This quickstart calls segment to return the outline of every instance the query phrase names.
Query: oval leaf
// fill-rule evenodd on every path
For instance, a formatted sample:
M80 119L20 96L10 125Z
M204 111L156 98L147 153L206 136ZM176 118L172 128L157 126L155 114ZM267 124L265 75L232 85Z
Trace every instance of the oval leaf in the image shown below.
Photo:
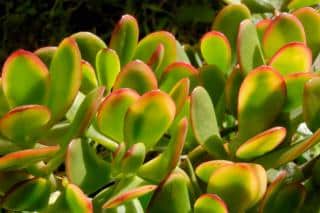
M180 114L179 113L182 109L187 99L189 94L190 82L188 78L183 78L177 83L176 84L169 93L170 96L175 103L176 107L176 114Z
M305 121L307 125L312 131L316 131L320 126L320 121L319 117L320 113L320 105L318 99L319 101L320 93L320 79L318 76L317 78L313 78L307 82L306 82L304 86L303 97L303 116Z
M80 91L86 94L88 93L98 86L98 84L94 68L90 65L91 64L83 60L81 62L82 77Z
M34 50L34 54L36 54L43 62L47 67L50 67L51 62L54 55L57 49L57 47L53 46L47 46L49 47L44 47L40 48L35 51Z
M208 183L211 176L214 172L220 168L225 167L223 166L228 166L233 164L233 162L225 160L211 160L213 161L208 161L200 164L196 169L196 174L200 179L206 183Z
M219 213L228 213L228 209L226 205L222 199L218 196L214 194L203 194L195 201L194 206L194 213L206 213L210 212Z
M65 198L67 202L69 209L70 211L71 209L71 213L93 213L93 206L91 200L82 192L80 188L73 184L68 184L66 188L65 194Z

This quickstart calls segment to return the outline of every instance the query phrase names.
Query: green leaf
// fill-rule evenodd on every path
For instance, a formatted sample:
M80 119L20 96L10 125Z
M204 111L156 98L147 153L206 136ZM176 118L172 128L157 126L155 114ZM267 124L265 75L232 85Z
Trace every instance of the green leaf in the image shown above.
M1 117L10 110L10 108L6 97L5 96L3 89L3 85L1 77L0 79L0 117Z
M161 64L158 69L153 71L156 73L157 78L159 78L165 68L166 67L170 64L175 61L177 57L176 40L174 36L170 33L165 31L160 31L149 34L140 41L137 46L134 58L139 59L145 62L149 61L152 55L158 47L160 43L161 44L162 44L164 48L164 53L163 58Z
M4 196L6 192L16 184L18 183L32 178L32 175L31 175L24 171L21 171L17 170L19 171L14 171L0 172L0 183L1 181L0 188L0 195L3 196Z
M119 89L109 94L103 101L100 105L97 115L97 125L100 131L107 136L121 143L124 139L123 133L125 116L128 109L140 96L133 90L128 88L122 88L124 89Z
M52 114L52 122L58 121L63 118L68 109L71 105L80 87L81 83L82 76L81 63L81 56L77 44L73 38L69 37L62 41L59 45L57 50L52 60L50 68L50 89L48 103L48 107ZM62 61L69 62L67 63L62 63Z
M173 89L173 88L178 81L184 78L188 77L190 81L190 85L192 89L193 88L197 85L198 70L191 65L183 62L175 62L166 67L161 77L160 84L160 89L166 92L168 92Z
M275 9L271 3L267 0L241 0L241 3L245 4L250 10L251 12L256 13L265 13L269 12L270 13L274 12Z
M318 0L291 0L289 4L288 3L288 7L291 11L292 10L300 8L304 8L303 7L315 5L320 3L320 1Z
M11 107L28 104L41 104L45 103L48 97L49 81L49 74L47 68L43 62L34 54L30 52L23 50L17 50L8 57L3 66L2 71L2 85L4 94L6 97L8 102Z
M6 194L2 200L2 207L9 210L16 211L34 211L43 209L48 203L50 194L50 190L51 188L50 183L47 179L41 178L36 178L24 181L17 184L10 189Z
M108 48L104 48L99 51L98 52L96 56L96 67L97 77L99 84L100 85L105 86L107 91L109 92L113 86L115 82L117 76L120 71L120 62L119 58L117 54L114 50Z
M86 60L87 61L92 65L95 65L96 57L97 54L99 50L100 50L107 47L103 40L96 35L90 32L80 32L73 34L71 37L75 39L77 43L80 50L82 59Z
M69 180L74 184L78 186L87 194L93 193L99 189L107 184L111 177L110 178L111 171L110 164L103 160L98 157L98 156L86 140L76 139L78 140L74 140L69 144L65 162L66 168L66 173Z
M120 165L121 163L121 171L126 175L135 173L140 167L143 163L145 159L146 153L145 147L143 143L136 143L127 150L122 159Z
M66 188L65 194L65 198L67 202L69 209L71 213L93 213L93 208L91 200L82 192L80 188L73 184L68 184Z
M147 92L158 88L158 85L156 77L151 69L144 62L137 60L129 63L124 67L117 77L113 88L114 90L122 88L130 88L136 90L139 94L143 94Z
M311 51L304 43L296 42L290 42L278 50L269 61L269 65L271 66L278 71L283 75L300 72L309 72L311 71L312 59L312 55Z
M214 194L203 194L195 201L194 206L194 213L206 213L210 212L219 213L228 213L228 209L226 205L222 199L218 196Z
M247 20L244 20L240 23L238 35L237 40L237 53L238 60L240 67L245 74L247 74L255 68L261 65L265 64L265 63L258 35L256 28L256 26L249 19L245 19Z
M176 107L176 114L179 114L182 109L183 108L187 98L188 98L190 85L190 82L188 78L183 78L175 84L175 85L171 90L169 93L170 96L175 103Z
M98 86L98 84L94 68L87 62L83 60L81 62L82 77L80 91L86 94L87 94Z
M154 51L149 59L146 63L150 66L150 68L154 71L158 70L163 60L164 55L165 51L164 45L161 42Z
M285 100L286 94L286 89L284 79L280 75L280 74L268 66L262 66L257 68L253 71L249 73L242 83L240 88L238 100L238 113L239 133L241 140L245 140L270 127L277 117L282 109Z
M207 33L201 38L200 47L201 53L206 62L211 65L214 65L224 73L228 73L229 68L230 70L232 55L232 51L228 40L225 36L225 35L217 31L212 31Z
M49 122L50 118L50 112L47 107L40 105L25 105L18 107L14 108L3 116L0 120L0 131L2 135L11 140L15 143L19 145L32 145L37 141L35 141L47 127L47 123Z
M316 131L320 126L319 118L320 112L320 105L318 99L319 101L320 93L320 79L319 77L315 77L305 83L304 87L303 96L303 116L305 121L307 125L312 131Z
M197 166L196 170L196 174L203 182L208 183L212 174L217 170L222 167L232 165L233 163L233 162L225 160L214 160L210 161L204 162Z
M263 36L265 32L268 27L272 22L272 20L267 18L265 19L260 20L257 24L256 22L256 28L258 35L260 43L262 43Z
M115 27L112 33L109 45L109 47L115 50L119 56L120 60L121 67L125 66L132 58L134 54L134 52L137 46L139 34L139 29L137 21L133 16L129 15L123 15Z
M238 100L238 96L241 84L244 79L245 76L243 72L239 67L235 67L231 73L226 81L225 90L225 97L226 107L230 114L237 116Z
M38 50L34 51L34 55L35 53L43 62L47 67L50 67L51 62L54 55L57 49L57 47L53 46L46 46L48 47L44 47L37 49Z
M269 25L265 31L264 36L263 34L262 44L265 55L267 59L271 58L279 49L285 45L290 42L301 42L306 43L306 38L303 26L299 20L293 15L286 13L282 13L275 17Z
M148 150L154 146L158 142L161 137L167 130L170 126L175 116L175 105L170 96L165 93L158 90L154 90L146 93L142 96L134 103L130 106L127 112L125 117L124 130L124 139L125 143L129 146L139 142L143 142Z

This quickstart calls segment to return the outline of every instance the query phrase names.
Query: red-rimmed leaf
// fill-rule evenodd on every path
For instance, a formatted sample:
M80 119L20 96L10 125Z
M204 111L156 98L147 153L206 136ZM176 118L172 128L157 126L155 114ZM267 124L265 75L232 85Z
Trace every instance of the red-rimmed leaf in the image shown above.
M305 83L303 93L303 114L304 120L309 128L313 131L316 131L320 126L320 122L319 118L320 108L319 100L320 92L320 79L319 77L315 77Z
M81 63L81 56L77 44L73 38L69 37L63 40L59 45L57 50L52 60L50 68L50 86L48 104L47 104L52 114L52 122L60 120L64 115L68 109L71 105L80 87L81 83L82 76ZM68 63L61 63L61 61L68 61Z
M225 36L225 35L217 31L213 31L206 33L201 39L200 45L200 49L203 57L208 64L211 64L217 66L223 73L227 73L229 71L231 64L232 55L232 51L228 40Z
M109 47L115 50L119 56L121 64L122 67L126 65L132 58L138 42L139 33L139 29L137 21L133 16L129 15L123 15L115 27L112 33L109 45Z
M81 61L82 77L80 91L86 94L88 93L98 86L98 82L96 76L94 68L87 62L83 60Z
M287 6L290 10L292 10L305 7L307 6L311 6L314 5L319 4L319 1L317 0L291 0Z
M176 107L176 114L179 114L183 107L189 94L190 82L188 78L184 78L177 82L176 84L169 93L170 97L172 98L175 103Z
M80 188L73 184L68 184L66 188L65 194L65 198L68 206L72 213L93 213L93 206L91 200L82 192Z
M275 127L271 129L269 129L251 138L241 145L238 149L236 153L236 156L241 159L248 160L261 156L268 152L273 150L274 149L285 139L286 133L286 129L283 127Z
M96 35L90 32L79 32L74 34L70 37L73 37L76 41L81 52L81 58L87 61L92 65L95 65L96 57L97 54L100 49L105 48L107 47L103 40Z
M170 64L175 61L177 57L176 40L174 36L170 33L165 31L159 31L150 34L145 37L140 41L139 42L137 47L136 50L134 58L136 59L140 59L145 62L146 62L150 59L152 54L155 52L156 48L158 48L159 44L162 44L164 47L164 53L162 61L157 70L153 70L156 74L157 78L159 78L165 68L166 67Z
M271 58L281 47L290 42L301 42L306 43L306 38L303 26L299 20L294 16L290 14L286 13L282 13L274 18L265 31L264 36L263 34L262 44L265 55L267 59Z
M161 77L160 84L160 89L166 92L169 92L175 85L178 81L184 78L188 77L190 81L190 87L193 88L196 86L197 82L197 78L198 70L191 65L183 62L176 62L171 64L164 70L164 71Z
M296 42L291 42L282 47L275 53L271 59L270 58L269 65L271 66L278 71L283 75L300 72L307 72L311 71L312 59L312 55L311 51L304 43Z
M136 90L139 94L143 94L151 90L157 89L158 87L157 81L156 77L150 67L143 62L138 60L129 63L124 67L118 75L114 84L113 90L114 88L114 90L122 88L130 88Z
M188 122L186 118L183 118L178 124L176 132L174 132L167 147L165 151L156 157L146 163L139 169L138 174L141 177L147 180L152 182L159 183L163 180L177 167L183 148L187 136L188 126Z
M158 187L155 185L146 185L144 186L138 187L119 194L107 201L102 207L103 209L113 208L125 202L136 198L151 192L155 190Z
M164 55L165 49L163 44L161 43L160 43L152 54L150 58L146 63L150 66L153 71L159 70L158 69L162 62Z
M107 184L110 179L110 173L111 175L110 166L105 160L100 159L88 142L84 140L74 140L69 144L65 162L66 168L66 173L69 180L74 184L80 187L85 193L89 194L94 192L102 187Z
M0 120L0 131L2 135L18 144L23 145L30 145L35 143L37 141L34 141L42 132L46 127L46 125L49 121L51 116L50 112L47 107L40 105L26 105L14 108L3 116Z
M133 104L129 108L127 112L125 117L124 132L124 139L125 143L129 146L139 142L143 142L148 150L153 147L167 130L170 126L175 116L175 105L170 96L165 93L158 90L154 90L146 93L142 96Z
M228 209L226 204L224 202L218 195L212 194L203 194L195 201L194 206L194 213L206 213L210 212L219 213L228 213Z
M225 160L211 160L213 161L209 161L202 163L198 166L197 167L195 172L200 179L206 183L208 183L211 176L214 172L220 168L225 167L223 166L228 166L233 164L233 162Z
M246 74L253 70L255 68L261 65L265 64L264 58L263 55L262 50L255 25L253 24L251 20L247 19L241 22L239 28L237 40L237 52L238 62L242 71Z
M121 171L125 174L134 174L140 167L143 163L145 159L146 153L145 147L143 143L136 143L127 150L122 159L120 165L121 163Z
M11 107L28 104L41 104L45 103L48 97L49 81L49 73L47 68L45 64L36 55L31 52L23 50L17 50L8 57L3 66L2 71L2 85L4 94L6 97L8 102Z
M37 49L38 50L34 51L34 55L35 53L43 62L47 67L50 67L51 62L54 55L57 49L57 47L53 46L46 46L48 47L44 47Z
M231 45L233 51L235 51L236 47L236 40L238 32L240 22L243 20L251 17L250 11L249 10L245 5L241 4L230 4L219 11L219 12L215 18L213 24L212 29L223 33L228 39Z
M42 178L36 178L24 181L17 184L12 187L6 194L2 200L1 205L4 209L15 211L35 211L40 210L47 206L49 200L51 187L49 180Z
M39 148L33 149L27 149L20 151L10 153L1 157L0 160L0 170L14 170L16 169L28 167L28 166L43 160L45 160L55 155L59 149L59 147L57 146L52 146L50 147Z
M271 23L273 21L270 19L262 19L264 20L260 20L256 25L256 29L258 34L259 40L261 43L262 41L263 36L265 32L265 31Z
M99 51L98 52L96 56L96 64L95 62L96 68L97 77L99 84L100 85L105 86L107 91L110 91L114 84L117 76L120 71L120 60L117 54L114 50L108 48L104 48Z
M260 165L258 164L249 163L245 165L249 165L251 168L256 177L258 184L258 188L257 192L256 197L253 201L253 203L256 203L260 201L263 197L267 189L268 180L267 177L267 173L265 169Z
M284 80L278 72L271 67L267 66L262 66L257 68L253 71L249 73L242 83L240 88L238 100L238 111L239 133L240 137L245 140L270 127L275 120L282 109L285 100L286 94L286 89Z
M308 47L312 50L312 55L314 60L316 58L320 51L320 14L314 9L310 7L304 7L293 12L293 16L294 15L299 19L303 26L306 34L306 38Z
M128 109L139 97L138 93L132 89L126 88L122 88L124 89L119 89L113 92L103 100L98 110L97 117L97 125L100 131L107 136L119 142L123 142L123 135L124 121L125 115Z

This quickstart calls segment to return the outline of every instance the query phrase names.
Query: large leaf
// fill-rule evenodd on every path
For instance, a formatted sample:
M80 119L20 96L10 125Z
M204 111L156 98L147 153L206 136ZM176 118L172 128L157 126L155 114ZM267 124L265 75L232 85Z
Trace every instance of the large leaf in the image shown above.
M112 33L109 45L109 47L115 50L119 56L121 64L122 67L126 65L132 58L138 42L139 33L139 29L137 21L133 16L129 15L123 15L115 27Z
M217 170L220 168L233 164L233 162L224 160L214 160L210 161L204 162L197 166L196 170L196 174L203 182L208 183L212 174Z
M226 205L222 199L218 196L214 194L203 194L195 201L194 206L194 213L206 213L210 212L219 213L228 213L228 209Z
M30 52L23 50L17 50L8 57L3 66L2 71L2 85L4 94L6 97L10 106L13 107L20 105L29 104L44 104L48 97L49 81L49 75L48 70L45 64L34 54Z
M316 131L320 126L320 122L319 118L320 112L320 105L318 99L319 101L320 93L320 79L318 76L317 78L313 78L307 82L305 84L303 94L303 116L305 121L307 125L312 131Z
M69 208L69 211L72 213L93 213L93 208L91 200L82 192L80 188L73 184L68 184L65 191L65 199Z

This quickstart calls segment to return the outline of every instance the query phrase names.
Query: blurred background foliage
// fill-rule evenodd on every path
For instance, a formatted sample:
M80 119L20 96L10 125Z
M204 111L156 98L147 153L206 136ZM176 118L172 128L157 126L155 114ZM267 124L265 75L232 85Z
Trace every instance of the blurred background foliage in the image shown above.
M84 0L0 0L0 22L2 31L0 33L1 46L0 51L0 65L2 65L6 57L13 51L17 49L22 48L29 50L34 50L42 46L57 45L61 39L75 32L82 31L90 31L100 36L108 43L112 31L115 24L123 14L127 13L133 15L138 19L140 30L140 38L153 31L162 30L166 30L171 32L183 43L188 43L192 44L196 43L205 32L209 30L216 11L220 9L223 5L222 0L183 0L185 1L174 0Z

